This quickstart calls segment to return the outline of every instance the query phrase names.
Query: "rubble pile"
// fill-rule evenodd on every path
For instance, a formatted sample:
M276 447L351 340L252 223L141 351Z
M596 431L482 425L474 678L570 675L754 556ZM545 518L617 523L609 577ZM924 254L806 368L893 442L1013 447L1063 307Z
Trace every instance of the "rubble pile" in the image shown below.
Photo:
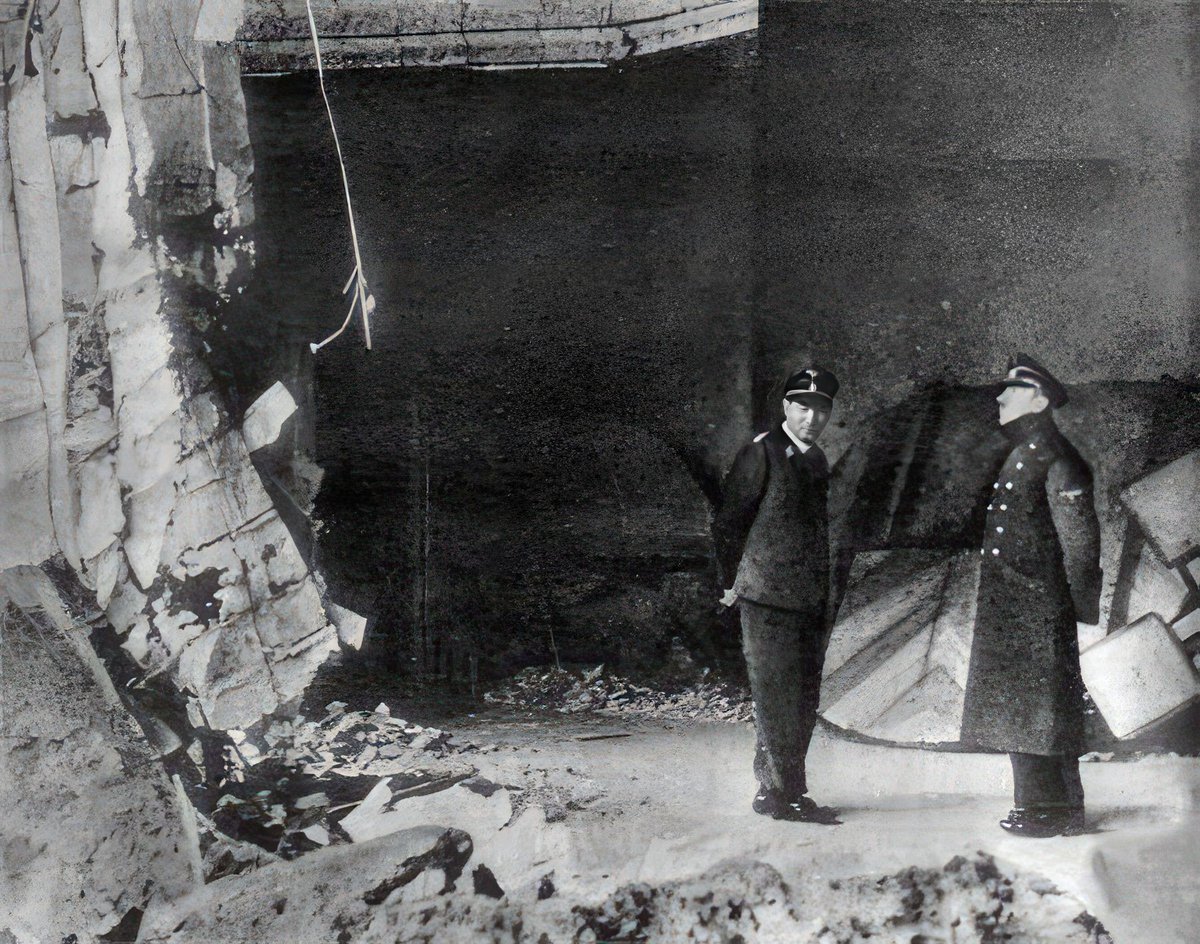
M859 944L875 940L955 944L1113 944L1108 932L1079 902L1044 879L1032 875L1004 874L991 857L980 853L972 860L956 857L940 869L910 868L886 877L864 876L841 880L804 879L795 884L786 883L775 868L760 862L729 862L695 878L659 885L641 883L624 886L599 904L573 904L553 892L537 891L537 898L492 900L482 895L402 895L375 918L364 939L369 942L400 940L441 944L485 940L500 944L522 940L550 940L594 944L601 942L780 940L805 944Z
M347 825L389 813L400 799L442 791L473 777L478 769L460 756L494 749L456 742L447 732L392 717L384 703L372 711L346 711L343 701L326 705L327 716L315 721L299 716L291 720L274 720L263 730L229 732L234 743L224 793L217 801L211 820L199 815L207 879L258 867L264 860L253 852L257 848L286 859L325 845L362 840L365 830Z
M484 700L492 704L523 708L540 708L566 714L588 712L641 716L672 721L713 720L744 722L752 720L752 706L746 691L724 682L708 681L707 670L702 671L700 680L681 685L674 691L667 691L636 684L621 676L607 673L603 664L588 670L533 667L525 669L504 685L485 693Z

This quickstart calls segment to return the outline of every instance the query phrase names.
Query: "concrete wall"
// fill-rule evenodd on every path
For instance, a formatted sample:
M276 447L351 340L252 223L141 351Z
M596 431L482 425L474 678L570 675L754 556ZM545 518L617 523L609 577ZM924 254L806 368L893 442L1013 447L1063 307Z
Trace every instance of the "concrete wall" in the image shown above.
M982 384L998 376L1016 349L1039 356L1066 381L1197 379L1194 267L1192 8L1142 1L1131 5L778 3L765 6L758 35L598 70L492 75L423 70L343 72L330 78L378 312L370 356L350 340L292 363L301 389L312 371L317 457L328 473L317 511L327 523L322 552L357 606L380 614L379 634L426 645L430 635L411 628L433 609L517 658L550 658L548 626L576 657L611 657L711 617L704 496L740 444L769 420L783 373L811 358L837 371L845 384L827 449L837 459L879 412L931 384ZM226 322L238 345L217 345L214 363L244 400L266 385L263 354L322 338L341 318L340 284L351 267L337 177L311 77L248 79L245 85L257 163L260 277ZM442 605L428 591L438 569L471 577L442 580L468 598ZM1154 442L1161 416L1134 418L1142 442Z

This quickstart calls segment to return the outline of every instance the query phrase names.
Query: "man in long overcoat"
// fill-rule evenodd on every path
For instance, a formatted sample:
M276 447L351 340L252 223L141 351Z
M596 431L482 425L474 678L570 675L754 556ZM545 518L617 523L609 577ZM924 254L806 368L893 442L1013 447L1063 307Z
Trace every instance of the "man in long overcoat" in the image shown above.
M1099 525L1094 506L1092 470L1053 422L1053 409L1067 403L1067 391L1042 365L1021 355L1009 370L998 400L1001 425L1012 446L992 489L987 510L975 628L966 693L962 733L963 742L1010 753L1014 780L1014 808L1000 825L1014 835L1051 836L1080 830L1083 824L1083 795L1077 760L1083 749L1084 691L1079 662L1077 622L1098 623L1101 582Z
M815 442L830 418L839 381L827 370L812 367L789 376L782 405L783 422L742 447L724 483L721 505L712 524L726 605L740 604L743 647L755 711L757 742L754 767L760 786L752 805L755 812L777 819L836 824L836 811L818 805L807 794L805 761L816 718L827 637L825 617L830 575L827 506L828 462Z

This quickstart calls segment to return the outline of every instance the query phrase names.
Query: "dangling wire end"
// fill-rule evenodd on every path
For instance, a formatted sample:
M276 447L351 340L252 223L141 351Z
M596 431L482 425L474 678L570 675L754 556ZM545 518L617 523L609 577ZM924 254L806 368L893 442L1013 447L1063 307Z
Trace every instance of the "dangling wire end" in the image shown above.
M310 0L305 1L318 74L318 80L338 158L342 179L355 263L354 268L342 291L344 296L354 284L355 290L347 316L340 328L320 343L309 343L310 351L314 354L331 341L341 335L353 317L355 306L359 308L362 317L365 346L368 351L372 348L370 323L370 316L375 310L375 299L369 292L363 268L347 174L338 136L324 81L323 66L319 39Z

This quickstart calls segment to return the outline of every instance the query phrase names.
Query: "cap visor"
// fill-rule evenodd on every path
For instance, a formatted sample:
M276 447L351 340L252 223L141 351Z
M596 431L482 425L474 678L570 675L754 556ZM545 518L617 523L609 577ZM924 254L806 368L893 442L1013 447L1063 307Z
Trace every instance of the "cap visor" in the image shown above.
M784 395L786 399L793 402L803 403L809 401L819 405L825 406L833 404L833 398L827 394L814 391L793 391Z

